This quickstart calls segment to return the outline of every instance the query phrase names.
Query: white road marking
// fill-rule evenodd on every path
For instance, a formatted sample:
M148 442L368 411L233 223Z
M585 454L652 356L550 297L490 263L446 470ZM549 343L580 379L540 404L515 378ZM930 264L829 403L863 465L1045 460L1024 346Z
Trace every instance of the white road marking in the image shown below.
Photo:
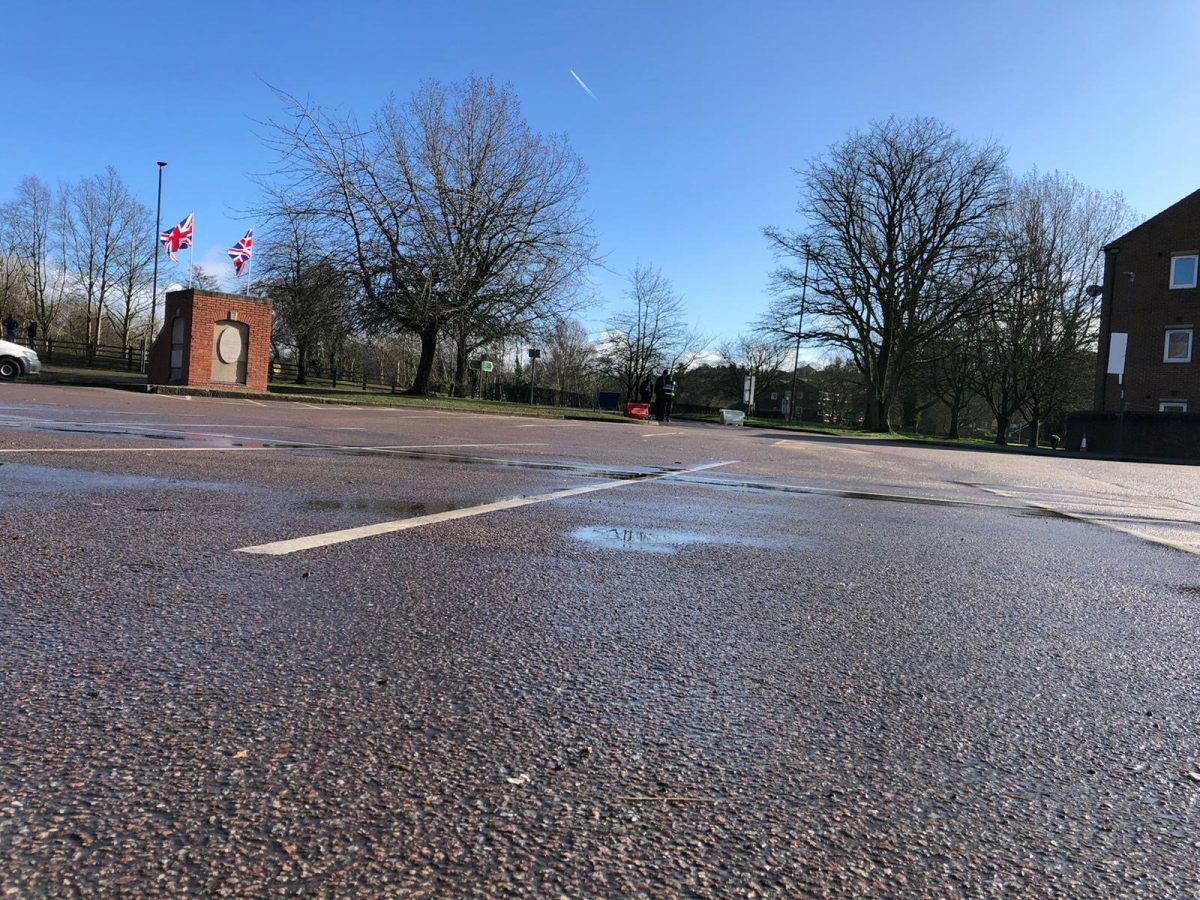
M815 452L822 453L833 449L838 452L858 454L868 454L873 451L849 447L844 445L831 443L822 443L814 441L800 441L793 439L789 440L785 439L773 442L772 446L781 447L797 451Z
M577 427L582 423L570 422L537 422L517 425L513 427L522 428L549 427Z
M494 512L513 509L648 481L652 481L733 464L737 461L725 461L697 466L685 470L649 475L643 478L614 480L530 497L507 499L465 508L405 519L388 521L375 524L264 544L239 548L234 552L263 555L283 555L336 544Z
M250 398L241 398L247 403L262 407L267 405L262 402L254 400Z
M451 448L494 447L532 447L547 446L546 442L524 442L520 443L462 443L407 445L379 445L354 449L387 450L447 449Z
M682 431L676 430L674 431L661 431L650 433L646 433L639 435L644 438L667 436L675 435L683 433Z
M1200 555L1200 544L1179 541L1161 537L1118 524L1110 519L1082 513L1071 512L1048 504L1037 502L1022 495L994 488L982 487L985 492L1024 502L1031 507L1049 512L1062 517L1105 528L1151 543L1193 555ZM1194 527L1194 522L1179 520L1163 520L1163 524L1170 525L1175 524Z

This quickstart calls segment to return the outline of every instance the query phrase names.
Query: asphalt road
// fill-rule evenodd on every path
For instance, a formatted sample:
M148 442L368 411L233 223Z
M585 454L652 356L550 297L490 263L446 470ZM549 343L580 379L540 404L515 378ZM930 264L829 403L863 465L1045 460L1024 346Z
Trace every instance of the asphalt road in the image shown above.
M665 427L163 396L61 386L0 385L0 887L6 896L313 893L370 896L1198 896L1200 888L1200 469L979 452L686 424Z

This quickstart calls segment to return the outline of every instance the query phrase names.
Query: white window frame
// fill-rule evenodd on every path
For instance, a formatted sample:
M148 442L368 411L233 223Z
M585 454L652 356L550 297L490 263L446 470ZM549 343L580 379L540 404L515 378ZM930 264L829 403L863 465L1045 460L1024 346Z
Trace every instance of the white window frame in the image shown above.
M1175 412L1186 413L1188 410L1188 402L1184 400L1165 400L1159 402L1159 412ZM1170 409L1168 407L1179 407Z
M1193 354L1194 335L1192 327L1185 328L1174 328L1166 329L1164 337L1164 341L1163 362L1167 364L1184 364L1191 363ZM1171 335L1180 332L1188 334L1187 354L1186 358L1169 358Z
M1169 276L1169 289L1173 290L1192 289L1197 287L1197 275L1200 275L1200 254L1194 253L1182 253L1172 255ZM1193 273L1193 277L1190 284L1177 284L1175 279L1176 261L1190 258L1194 262Z

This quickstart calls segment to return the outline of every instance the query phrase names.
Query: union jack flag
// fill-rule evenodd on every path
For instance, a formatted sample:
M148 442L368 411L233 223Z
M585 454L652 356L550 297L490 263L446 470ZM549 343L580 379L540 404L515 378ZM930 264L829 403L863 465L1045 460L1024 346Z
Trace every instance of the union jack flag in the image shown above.
M160 234L160 240L171 261L177 261L176 255L180 250L191 248L193 231L193 213L190 214L178 225Z
M252 257L253 235L252 227L241 240L227 251L232 261L237 278L241 276L244 267L248 264Z

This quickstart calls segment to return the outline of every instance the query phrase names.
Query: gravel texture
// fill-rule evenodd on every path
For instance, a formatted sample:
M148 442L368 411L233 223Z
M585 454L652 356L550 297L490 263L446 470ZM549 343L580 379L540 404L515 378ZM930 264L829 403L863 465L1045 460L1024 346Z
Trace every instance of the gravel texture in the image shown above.
M10 384L0 402L0 460L0 723L0 891L16 896L312 894L346 896L1198 896L1200 887L1200 558L1104 526L1131 528L1180 543L1198 540L1200 469L999 455L687 425L674 429L531 425L519 420L141 396L98 390ZM614 476L735 459L724 467L276 558L231 552L250 544L579 486ZM366 447L424 445L401 455L289 443ZM1031 502L1090 517L1092 524L1036 511ZM23 451L107 447L120 452L85 454ZM412 454L503 458L506 465ZM895 494L958 502L895 503ZM765 490L746 481L825 492Z

